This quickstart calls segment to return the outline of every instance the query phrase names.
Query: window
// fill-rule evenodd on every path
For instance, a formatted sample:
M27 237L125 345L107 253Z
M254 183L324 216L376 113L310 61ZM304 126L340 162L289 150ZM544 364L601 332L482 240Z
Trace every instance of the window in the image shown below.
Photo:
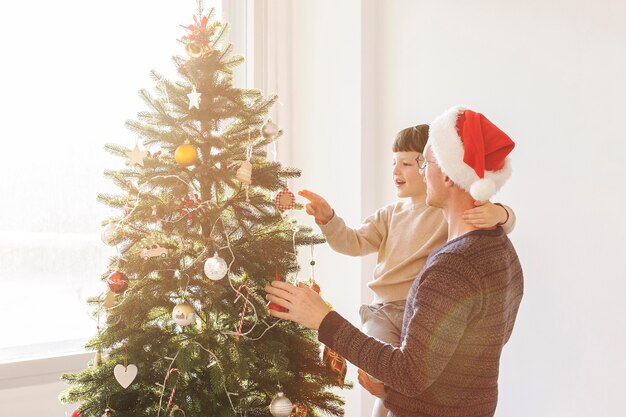
M0 30L0 45L7 59L1 70L3 99L0 103L3 120L3 158L0 167L0 193L2 197L0 221L0 325L4 332L0 340L0 362L81 351L84 341L96 333L96 322L89 314L85 299L105 291L106 285L98 279L106 270L109 257L116 251L100 241L100 222L113 213L111 209L96 201L97 193L117 192L116 187L103 177L103 170L121 167L124 162L103 151L104 143L117 143L132 147L138 139L123 123L145 108L137 93L141 88L154 89L148 72L153 68L169 79L178 79L170 56L185 53L177 39L185 33L179 25L189 23L196 11L193 2L115 1L96 3L73 0L54 1L13 2L11 14L5 13ZM205 6L212 6L231 23L231 40L239 43L235 52L245 54L248 25L248 2L205 1ZM247 78L244 69L235 81L242 84Z

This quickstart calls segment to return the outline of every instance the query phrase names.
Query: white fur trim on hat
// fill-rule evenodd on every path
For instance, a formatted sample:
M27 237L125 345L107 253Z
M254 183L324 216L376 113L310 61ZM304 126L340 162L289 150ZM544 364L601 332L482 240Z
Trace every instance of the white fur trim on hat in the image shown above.
M505 159L503 168L498 171L484 171L484 180L478 176L472 167L464 163L464 149L462 141L458 134L456 127L459 114L468 109L463 106L456 106L449 109L430 124L428 144L432 151L442 171L456 184L469 193L475 200L482 201L490 199L504 184L512 173L509 157Z
M476 181L471 184L470 189L470 195L476 200L481 201L485 201L490 199L496 192L496 185L494 181L488 178L484 178Z

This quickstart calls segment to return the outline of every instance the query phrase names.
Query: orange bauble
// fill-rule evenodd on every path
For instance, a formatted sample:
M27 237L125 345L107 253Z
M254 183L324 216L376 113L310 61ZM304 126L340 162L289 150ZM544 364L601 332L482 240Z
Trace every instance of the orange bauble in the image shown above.
M176 148L175 153L175 158L176 162L184 166L189 166L195 164L198 160L198 154L196 148L192 145L187 142Z

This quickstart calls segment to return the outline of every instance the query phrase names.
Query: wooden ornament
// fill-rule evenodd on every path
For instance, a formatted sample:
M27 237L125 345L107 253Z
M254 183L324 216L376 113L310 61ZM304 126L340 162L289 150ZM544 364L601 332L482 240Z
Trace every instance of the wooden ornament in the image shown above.
M114 375L118 383L125 389L133 382L137 375L138 370L136 366L132 364L125 366L121 364L117 364L114 369Z

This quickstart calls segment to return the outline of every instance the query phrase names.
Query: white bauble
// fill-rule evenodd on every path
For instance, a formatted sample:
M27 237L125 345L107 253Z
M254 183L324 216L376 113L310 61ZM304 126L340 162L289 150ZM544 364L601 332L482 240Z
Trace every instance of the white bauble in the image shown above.
M195 318L195 312L193 306L187 302L183 302L175 306L172 312L172 317L175 322L181 326L186 326L194 322Z
M101 239L105 244L110 245L112 244L113 237L116 231L118 226L117 223L113 222L114 221L109 221L109 222L102 230L101 235Z
M270 409L270 413L275 417L289 417L292 411L293 405L291 401L280 391L274 398L271 403L269 407Z
M204 265L204 272L207 277L212 280L216 281L222 279L227 274L228 270L228 266L224 260L218 256L217 251L213 257L207 259Z

